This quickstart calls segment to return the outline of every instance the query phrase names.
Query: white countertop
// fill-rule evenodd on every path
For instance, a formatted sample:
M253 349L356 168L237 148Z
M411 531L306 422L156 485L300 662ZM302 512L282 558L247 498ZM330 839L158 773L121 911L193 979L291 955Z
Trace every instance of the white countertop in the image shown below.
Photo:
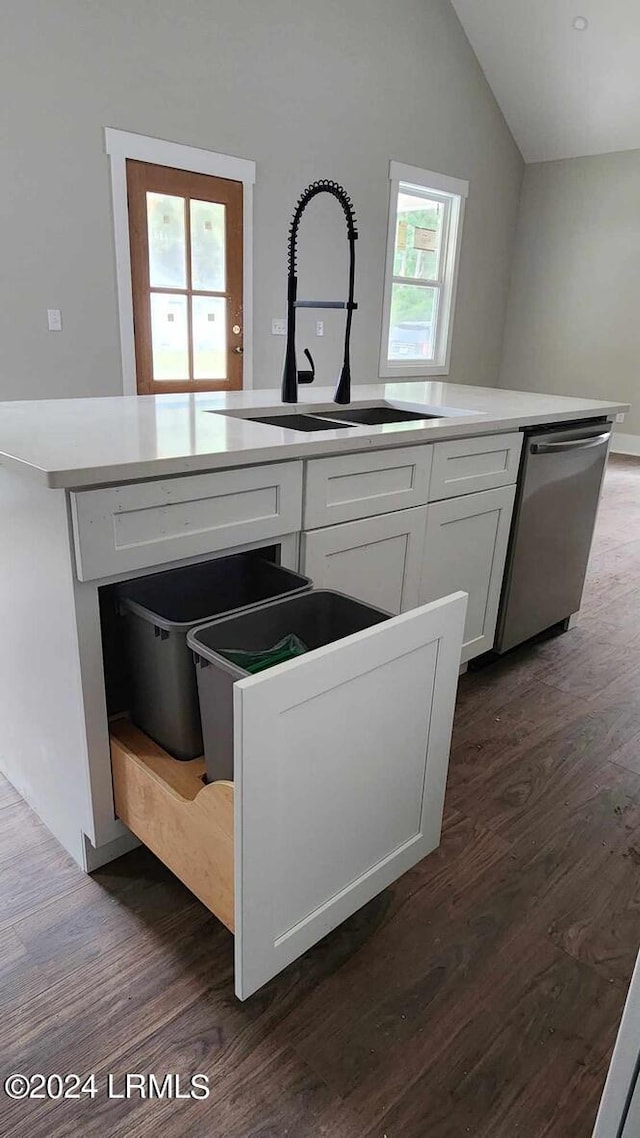
M304 409L305 404L314 404L314 409L335 410L332 388L300 388L298 408L281 403L279 390L266 390L226 393L0 402L0 463L53 488L89 486L305 457L395 446L511 430L526 426L626 412L626 404L459 385L432 381L354 386L352 405L384 400L418 410L423 406L443 409L443 418L374 427L366 426L306 433L230 417L222 412L255 408L279 413ZM473 413L447 416L447 410Z

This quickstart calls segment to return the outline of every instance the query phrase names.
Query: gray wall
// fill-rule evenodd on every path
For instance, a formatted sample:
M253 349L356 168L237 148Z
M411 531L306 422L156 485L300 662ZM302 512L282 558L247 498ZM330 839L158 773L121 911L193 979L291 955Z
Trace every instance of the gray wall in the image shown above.
M258 171L255 201L255 382L258 387L279 384L284 340L270 335L271 318L285 313L285 238L294 200L308 181L328 176L344 183L356 206L361 237L357 247L357 301L352 354L354 378L361 383L377 379L390 158L470 179L451 379L490 385L497 383L509 266L523 163L448 0L240 0L4 0L0 45L0 100L6 117L2 145L3 192L0 398L118 394L121 383L108 159L104 153L104 125L255 159ZM302 235L301 291L341 296L345 289L346 243L336 203L317 202ZM303 326L298 346L316 349L324 382L336 378L342 317L327 315L325 340L311 338ZM63 309L63 334L46 332L46 307Z
M640 367L640 150L527 165L526 169L514 259L500 384L504 387L606 399L614 398L634 404L620 432L640 436L640 407L638 375Z

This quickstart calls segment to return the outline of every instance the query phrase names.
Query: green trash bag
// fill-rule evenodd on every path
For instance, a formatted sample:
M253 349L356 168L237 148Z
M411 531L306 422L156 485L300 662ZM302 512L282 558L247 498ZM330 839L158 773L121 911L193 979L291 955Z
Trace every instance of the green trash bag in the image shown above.
M271 648L265 650L253 651L230 649L218 649L219 654L249 673L254 674L306 653L309 649L297 635L292 633L286 636Z

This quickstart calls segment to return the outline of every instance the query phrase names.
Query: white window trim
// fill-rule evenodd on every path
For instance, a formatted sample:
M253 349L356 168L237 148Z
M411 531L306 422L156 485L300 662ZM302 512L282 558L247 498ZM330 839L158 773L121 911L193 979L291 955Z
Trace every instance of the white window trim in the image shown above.
M403 380L449 374L455 303L457 290L465 206L470 182L397 162L391 161L389 167L390 190L380 355L379 374L380 378ZM436 335L439 341L442 324L446 320L447 336L440 359L431 363L399 361L389 362L388 353L395 242L397 221L397 201L400 183L431 191L447 204L450 216L447 237L453 232L456 240L448 240L444 253L444 282L437 318L438 324Z
M118 302L124 394L137 395L132 288L127 198L126 160L130 159L243 182L243 389L251 389L253 385L253 188L256 178L256 164L252 161L107 127L105 131L105 149L110 158Z

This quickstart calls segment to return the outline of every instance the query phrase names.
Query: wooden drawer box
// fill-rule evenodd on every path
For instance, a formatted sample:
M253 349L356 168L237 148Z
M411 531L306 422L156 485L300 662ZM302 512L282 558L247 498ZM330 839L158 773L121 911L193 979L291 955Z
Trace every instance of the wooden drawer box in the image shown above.
M234 684L234 782L202 783L203 761L177 762L124 719L112 724L112 769L117 816L235 933L236 994L245 999L439 844L466 597L459 593L393 618L269 670L241 679Z
M301 529L302 462L286 463L193 475L77 492L70 494L78 578L84 581L157 565L291 533Z
M523 435L518 432L439 442L434 445L429 500L436 501L512 484L517 481L519 462Z
M308 530L426 504L428 495L432 456L432 448L429 444L410 447L316 459L307 461L303 529Z

